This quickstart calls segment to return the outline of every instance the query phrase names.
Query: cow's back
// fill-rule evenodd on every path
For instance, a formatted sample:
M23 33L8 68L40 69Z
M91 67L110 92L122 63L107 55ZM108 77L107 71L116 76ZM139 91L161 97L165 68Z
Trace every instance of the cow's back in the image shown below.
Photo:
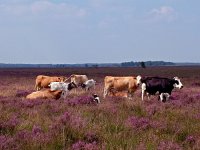
M61 80L57 77L52 77L46 76L42 78L41 86L44 87L48 87L48 85L52 82L58 82Z
M61 97L62 91L59 90L55 91L51 91L48 89L44 89L46 90L37 91L30 94L25 97L28 99L36 99L40 98L45 99L59 99Z
M118 77L106 76L104 80L105 84L105 86L109 86L109 87L114 89L117 90L121 91L122 90L126 90L132 88L134 88L136 85L136 80L135 78L130 76L126 77Z
M33 92L26 96L27 99L36 99L42 97L43 95L41 91L35 91L37 92Z
M81 84L87 81L88 79L89 78L85 75L72 75L71 78L71 82L73 82L78 85L79 84Z
M171 79L158 77L154 77L150 78L150 77L146 79L144 83L146 84L146 91L151 94L155 94L156 92L160 92L160 93L164 92L171 93L171 92L173 88L173 81Z

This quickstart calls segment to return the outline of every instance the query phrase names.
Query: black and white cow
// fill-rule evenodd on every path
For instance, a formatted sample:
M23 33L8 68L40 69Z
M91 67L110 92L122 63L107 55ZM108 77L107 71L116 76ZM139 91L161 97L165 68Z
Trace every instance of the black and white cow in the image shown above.
M173 89L176 88L180 89L183 88L183 85L178 77L174 77L173 79L158 77L146 77L141 79L142 87L142 100L144 100L144 95L147 94L149 100L150 96L151 95L155 95L158 91L159 95L159 98L162 102L164 99L168 100L170 96Z
M64 100L71 89L72 91L72 89L77 87L75 83L73 82L69 83L61 82L52 82L49 84L50 90L51 91L61 90L62 92L61 96Z

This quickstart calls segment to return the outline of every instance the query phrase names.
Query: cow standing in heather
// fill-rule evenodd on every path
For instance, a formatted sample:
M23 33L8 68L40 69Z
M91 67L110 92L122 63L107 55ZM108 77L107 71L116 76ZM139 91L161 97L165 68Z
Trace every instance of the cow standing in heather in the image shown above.
M92 88L96 89L95 88L95 85L96 81L92 79L91 79L89 80L88 80L82 84L81 83L81 87L85 89L87 91Z
M104 99L110 92L114 91L113 90L117 92L118 91L126 91L128 93L128 97L132 97L134 92L135 92L139 85L140 84L141 76L133 77L134 76L120 77L106 76L104 80Z
M43 88L48 88L50 83L53 82L63 82L65 79L65 77L61 76L62 77L52 76L54 77L42 75L38 75L36 78L35 89L38 91L42 89Z
M146 77L141 79L142 87L142 100L144 99L144 95L147 94L149 100L150 96L151 95L155 95L158 91L159 95L159 98L162 102L164 99L168 100L170 96L173 89L176 88L180 89L183 88L183 85L178 77L174 77L173 79L164 78L160 77Z
M65 81L69 81L67 80L71 79L71 82L75 83L77 87L80 86L88 80L88 77L85 75L80 75L72 74L70 77L65 80Z

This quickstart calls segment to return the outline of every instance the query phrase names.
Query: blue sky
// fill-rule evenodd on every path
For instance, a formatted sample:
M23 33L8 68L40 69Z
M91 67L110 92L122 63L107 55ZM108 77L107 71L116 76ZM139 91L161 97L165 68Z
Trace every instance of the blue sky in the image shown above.
M112 62L135 61L162 60L176 62L200 62L200 0L134 0L0 0L0 63L91 63L107 63Z

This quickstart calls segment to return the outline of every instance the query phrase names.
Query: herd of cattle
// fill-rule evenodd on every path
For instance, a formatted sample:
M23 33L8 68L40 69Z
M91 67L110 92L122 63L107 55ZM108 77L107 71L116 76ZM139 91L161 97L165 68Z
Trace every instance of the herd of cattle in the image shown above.
M168 100L170 96L173 89L176 88L180 89L183 88L183 85L178 77L175 77L172 79L160 77L142 77L139 75L135 77L133 76L120 77L108 76L107 75L104 79L104 88L103 97L110 96L114 96L127 97L131 98L140 85L141 85L142 97L143 101L146 94L149 100L150 96L150 95L154 95L158 93L159 94L158 99L162 101ZM76 88L81 87L87 91L91 89L91 88L95 89L95 85L96 81L92 79L87 79L89 78L85 75L78 75L74 74L67 78L62 76L60 77L55 77L57 76L51 77L49 76L39 75L36 77L36 81L35 86L36 92L34 92L26 96L27 99L38 99L36 98L53 99L65 98L71 89ZM100 103L99 97L95 94L93 96L94 100L98 103Z

